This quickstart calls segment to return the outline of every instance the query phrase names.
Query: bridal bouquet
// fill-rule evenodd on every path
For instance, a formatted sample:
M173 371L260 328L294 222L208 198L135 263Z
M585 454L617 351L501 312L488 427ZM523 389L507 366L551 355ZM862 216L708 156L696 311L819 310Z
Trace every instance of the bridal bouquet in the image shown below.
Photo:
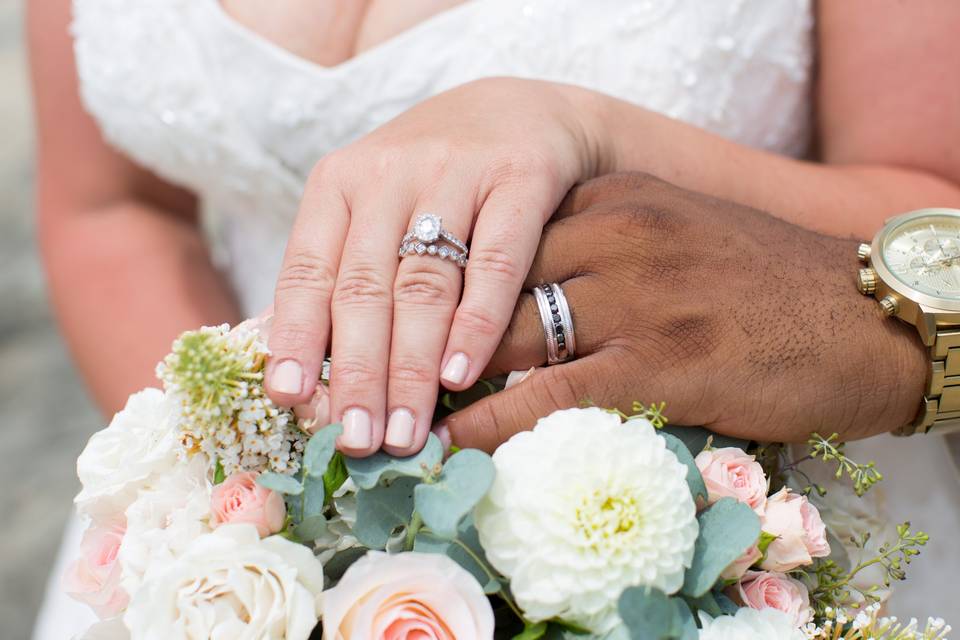
M834 438L812 437L809 455L792 461L785 447L736 441L700 429L668 426L659 406L636 405L632 415L592 407L558 411L502 445L493 455L468 449L445 452L434 435L415 457L396 458L380 453L364 459L347 459L334 448L341 425L318 425L272 403L262 389L266 344L256 326L209 327L182 335L157 371L164 388L135 393L106 429L94 435L77 462L83 487L75 502L89 522L80 556L65 577L71 595L91 605L102 620L82 636L88 640L259 639L425 640L511 638L518 640L591 638L665 640L942 639L951 630L940 620L900 622L880 615L880 602L927 537L903 524L889 540L875 541L866 531L841 544L820 515L840 509L803 468L828 463L861 494L881 478L874 468L848 460ZM445 397L440 412L469 400L465 395Z

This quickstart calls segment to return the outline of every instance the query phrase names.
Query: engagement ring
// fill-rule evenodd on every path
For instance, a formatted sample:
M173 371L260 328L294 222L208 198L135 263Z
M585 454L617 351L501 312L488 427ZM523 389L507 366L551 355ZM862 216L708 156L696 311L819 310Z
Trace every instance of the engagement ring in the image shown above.
M466 267L468 256L468 247L455 236L443 228L441 216L433 214L421 214L415 219L412 229L403 237L398 255L402 258L413 255L428 255L450 260L462 268Z

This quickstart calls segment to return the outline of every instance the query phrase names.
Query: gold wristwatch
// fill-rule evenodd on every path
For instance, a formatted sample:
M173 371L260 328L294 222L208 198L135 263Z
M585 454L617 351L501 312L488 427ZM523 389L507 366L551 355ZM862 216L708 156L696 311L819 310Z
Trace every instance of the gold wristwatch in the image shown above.
M861 244L857 255L867 265L859 270L857 285L861 293L875 296L886 313L915 326L924 345L929 348L931 359L925 393L917 417L913 423L894 432L898 435L911 435L915 433L945 433L960 430L960 209L930 208L910 212L889 219L870 244Z

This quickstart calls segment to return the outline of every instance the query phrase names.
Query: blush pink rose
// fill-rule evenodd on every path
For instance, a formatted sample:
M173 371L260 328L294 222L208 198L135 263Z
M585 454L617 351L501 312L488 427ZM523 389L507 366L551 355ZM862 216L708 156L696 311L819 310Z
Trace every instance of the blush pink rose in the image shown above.
M125 521L121 519L114 519L104 523L94 524L85 531L80 546L80 558L69 566L63 578L63 590L71 597L90 606L100 619L104 619L116 616L125 609L129 601L128 596L121 586L122 571L117 556L126 531Z
M695 462L704 480L708 493L708 504L712 504L725 497L731 497L750 506L759 515L763 515L768 489L767 480L762 467L753 456L736 447L728 447L701 451L695 458Z
M761 567L766 570L784 572L813 563L813 558L827 557L830 553L830 546L826 537L826 528L816 507L803 495L792 493L786 486L768 499L765 513L761 517L761 528L765 532L776 536L767 549Z
M381 552L371 551L350 566L336 587L324 592L322 600L322 616L325 640L404 640L410 638L421 640L453 640L467 638L479 640L489 640L493 637L494 621L492 609L478 582L469 573L445 555L408 552L391 555Z
M749 571L743 577L736 587L733 598L742 605L755 609L773 608L786 613L799 628L813 619L807 587L801 582L782 573Z
M728 566L721 574L721 578L725 580L738 580L757 562L761 559L763 554L760 550L758 545L754 543L743 555Z
M211 527L215 528L223 524L253 524L262 538L283 530L286 517L286 507L282 495L256 483L257 474L253 472L239 472L231 475L222 483L214 487L211 494Z

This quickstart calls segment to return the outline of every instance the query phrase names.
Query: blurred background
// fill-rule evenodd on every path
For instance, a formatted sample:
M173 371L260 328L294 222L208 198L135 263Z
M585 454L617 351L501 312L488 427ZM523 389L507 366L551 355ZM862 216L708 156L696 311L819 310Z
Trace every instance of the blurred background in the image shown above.
M89 435L101 427L102 421L84 391L48 309L34 235L32 201L32 128L27 68L24 52L21 2L2 0L0 4L0 433L3 461L0 467L0 636L4 640L28 639L74 493L80 488L75 475L75 460ZM56 392L56 401L46 395L47 389Z

